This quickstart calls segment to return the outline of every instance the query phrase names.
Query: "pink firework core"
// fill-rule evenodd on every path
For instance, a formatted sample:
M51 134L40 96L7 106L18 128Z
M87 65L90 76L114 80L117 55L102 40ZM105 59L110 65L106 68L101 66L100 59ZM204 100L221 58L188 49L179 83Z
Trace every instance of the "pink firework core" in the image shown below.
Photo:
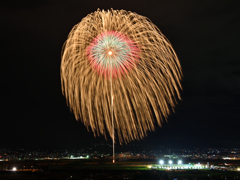
M90 44L86 49L86 53L90 63L93 69L98 72L98 74L107 78L110 77L116 78L126 74L138 63L140 56L140 50L138 45L126 35L116 31L106 31L96 36Z

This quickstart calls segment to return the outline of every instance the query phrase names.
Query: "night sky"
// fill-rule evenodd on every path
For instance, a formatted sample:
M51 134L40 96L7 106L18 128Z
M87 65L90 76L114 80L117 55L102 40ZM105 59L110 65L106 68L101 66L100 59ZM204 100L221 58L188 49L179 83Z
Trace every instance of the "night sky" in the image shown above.
M55 0L27 1L10 0L0 3L0 49L1 71L1 104L0 137L0 147L46 149L76 149L82 146L101 141L111 143L110 139L106 140L102 137L94 138L92 132L88 132L86 128L81 122L77 122L67 106L65 98L61 92L60 72L61 56L61 48L73 26L88 14L99 9L123 9L134 12L147 17L154 23L171 42L179 58L183 71L183 84L182 99L177 106L175 113L170 115L167 123L163 123L162 128L157 127L155 132L151 132L147 137L140 141L131 142L151 146L156 145L174 147L240 147L240 122L240 44L240 30L239 26L240 12L239 0L217 0L213 1L205 0L198 1L190 0L160 0L156 1L150 0L143 0L133 1L127 0L113 1L89 0L85 1L77 0Z

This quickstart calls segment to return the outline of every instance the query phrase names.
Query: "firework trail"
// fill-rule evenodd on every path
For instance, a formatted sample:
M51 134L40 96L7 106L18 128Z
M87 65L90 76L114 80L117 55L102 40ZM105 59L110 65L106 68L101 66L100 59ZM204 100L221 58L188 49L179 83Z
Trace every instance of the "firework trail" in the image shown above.
M174 108L175 104L180 97L180 92L181 86L180 81L182 76L181 67L176 54L169 41L151 21L145 17L129 11L121 10L114 10L102 11L98 10L83 18L81 22L73 27L63 47L62 53L61 74L62 91L66 98L69 106L75 115L76 119L82 121L87 128L92 130L95 135L104 135L108 132L113 139L115 130L120 143L142 138L147 135L147 131L153 131L155 122L160 126ZM114 96L114 103L112 103L112 93ZM111 113L113 113L113 125L111 117Z

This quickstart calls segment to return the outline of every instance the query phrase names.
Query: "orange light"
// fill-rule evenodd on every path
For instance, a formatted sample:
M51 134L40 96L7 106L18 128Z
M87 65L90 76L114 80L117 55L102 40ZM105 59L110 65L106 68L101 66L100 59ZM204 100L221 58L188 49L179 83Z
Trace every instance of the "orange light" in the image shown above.
M112 51L110 51L109 50L108 55L112 55Z

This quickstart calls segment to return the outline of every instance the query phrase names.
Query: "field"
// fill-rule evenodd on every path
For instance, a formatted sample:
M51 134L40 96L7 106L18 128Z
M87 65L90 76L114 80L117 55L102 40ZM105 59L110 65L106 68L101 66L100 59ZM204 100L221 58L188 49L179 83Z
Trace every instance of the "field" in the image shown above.
M148 167L156 162L118 162L114 164L108 161L74 160L45 160L43 161L18 161L0 162L0 180L11 180L15 179L22 180L28 180L32 179L41 180L60 180L73 179L86 180L90 179L94 180L111 179L145 179L149 180L152 179L171 180L176 179L178 180L183 179L187 180L196 179L207 179L211 180L220 179L228 180L233 179L240 179L240 172L225 171L207 170L154 170ZM13 167L16 167L17 171L12 171Z

